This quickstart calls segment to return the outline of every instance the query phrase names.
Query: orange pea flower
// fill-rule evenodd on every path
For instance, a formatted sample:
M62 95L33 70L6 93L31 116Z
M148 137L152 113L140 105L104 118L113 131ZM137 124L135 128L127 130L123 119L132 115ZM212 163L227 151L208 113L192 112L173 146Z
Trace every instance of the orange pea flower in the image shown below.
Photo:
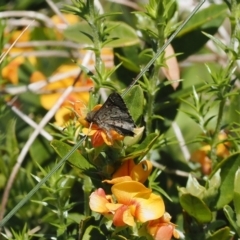
M113 214L113 224L116 226L126 226L124 225L134 226L136 221L143 223L150 220L158 219L164 214L165 210L164 202L160 196L153 194L151 190L147 188L142 184L138 182L134 181L125 181L113 185L111 189L117 203L114 203L109 201L103 200L102 195L91 194L90 199L90 208L95 211L100 213L104 213L108 212Z
M72 85L75 79L74 76L71 76L59 81L47 84L43 89L43 91L50 92L45 94L41 94L40 98L41 104L45 109L49 110L55 103L61 95L61 91ZM87 103L89 98L89 92L85 91L87 92L72 92L67 98L55 115L56 123L59 126L64 126L66 122L73 117L73 115L69 108L72 108L72 104L70 104L80 99L85 103ZM74 86L79 87L89 87L93 86L93 85L92 81L88 79L80 78L76 85ZM38 81L46 79L46 78L41 72L36 71L32 75L30 79L31 82L38 82ZM76 66L68 65L62 65L62 66L58 68L57 73L63 73L71 70L78 69Z
M191 158L192 161L197 162L201 165L201 169L204 174L209 175L211 172L212 165L212 161L209 157L208 155L211 150L211 146L210 145L206 145L204 146L192 153ZM230 152L229 151L230 143L228 142L221 142L223 143L219 143L216 148L216 155L221 158L225 158L225 157L229 156ZM227 135L225 132L221 132L218 136L219 141L223 141L227 139Z
M31 48L19 48L14 46L10 49L10 53L13 54L17 55L16 57L12 57L12 59L8 59L9 62L2 68L2 77L13 84L17 84L19 80L19 78L18 74L19 68L26 60L26 58L22 56L21 55L23 51L28 51L33 49ZM10 37L8 42L10 45L13 44L18 38L17 43L22 43L26 42L30 40L30 32L31 31L27 30L24 32L21 30L14 30L16 31L10 33L8 32L4 33L7 37L7 39L9 35ZM29 57L27 58L30 63L34 65L36 62L36 58L34 57ZM2 50L6 52L7 49Z
M161 197L155 194L153 194L151 190L147 188L142 184L138 182L134 181L127 181L119 183L113 185L111 190L117 200L118 203L122 204L122 206L116 210L116 214L113 219L114 226L122 226L126 224L134 227L134 218L138 221L143 223L147 221L156 219L162 216L165 211L164 203ZM110 206L110 202L108 205Z
M85 120L85 116L81 115L79 119L80 123L86 128L83 128L82 132L87 135L91 137L91 140L93 147L98 147L104 144L104 143L109 146L113 145L115 140L123 140L124 138L124 136L120 135L120 134L113 130L107 133L104 129L99 128L98 125L94 124L91 124L91 125ZM100 104L94 107L92 111L96 111L100 109L103 106Z
M143 183L146 181L152 170L152 163L148 160L144 160L137 164L136 165L133 159L131 159L124 161L122 164L114 174L113 173L112 180L106 180L103 182L107 182L111 184L115 184L115 183L123 181L124 179L128 180L132 180L137 181Z
M98 212L102 214L106 214L109 213L109 209L106 206L107 203L112 202L112 199L110 195L106 195L104 190L101 188L99 188L90 195L90 201L89 205L90 205L92 211L94 211Z
M147 226L148 232L152 235L155 240L171 240L173 235L177 240L179 237L179 233L175 230L175 226L174 224L170 222L171 218L171 217L166 211L163 216L160 218L149 222Z
M10 62L2 69L2 73L1 73L3 78L7 80L13 84L17 84L19 79L18 76L18 70L20 65L24 63L25 59L22 57L17 57Z

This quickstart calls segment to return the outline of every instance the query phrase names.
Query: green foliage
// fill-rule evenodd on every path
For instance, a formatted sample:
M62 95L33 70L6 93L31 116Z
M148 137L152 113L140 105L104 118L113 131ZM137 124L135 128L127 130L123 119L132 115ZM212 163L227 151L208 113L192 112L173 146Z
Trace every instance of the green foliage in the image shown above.
M135 45L139 43L139 39L136 34L136 33L133 28L132 28L128 25L122 22L105 21L105 23L109 28L107 33L105 32L111 40L112 41L109 40L103 44L106 47L114 47L112 48ZM91 32L91 28L86 22L82 22L75 25L72 25L68 27L68 28L64 30L64 34L68 39L84 44L93 44L93 39L91 35L88 34Z
M6 239L154 239L147 231L148 223L138 223L133 227L115 227L109 213L103 216L90 210L89 199L93 191L99 188L104 188L107 194L111 193L111 185L101 181L111 178L121 165L132 158L137 165L146 159L152 160L156 168L149 177L147 184L152 191L162 196L166 212L170 213L184 239L204 239L208 240L240 238L240 182L239 167L240 163L239 146L240 112L238 79L240 75L238 69L240 30L238 1L224 1L220 4L212 4L199 10L175 37L172 43L175 52L170 57L159 50L186 18L179 10L178 5L181 1L151 0L141 10L130 13L129 8L104 1L104 14L97 8L94 1L73 0L71 5L65 6L64 11L79 16L81 21L68 26L63 32L65 38L83 45L81 55L86 49L92 52L95 60L93 68L82 61L75 64L81 67L83 77L91 80L94 87L90 94L87 111L91 111L98 103L103 103L111 91L121 93L127 108L137 127L133 137L128 135L122 140L111 139L110 145L105 142L95 146L92 135L87 137L82 133L87 127L88 135L96 126L83 125L84 115L68 105L70 119L64 127L56 126L53 119L48 120L49 124L37 132L34 142L28 143L39 122L51 112L44 109L42 96L61 92L70 85L63 85L56 89L43 87L51 82L51 78L58 67L70 62L69 58L77 59L73 50L67 49L71 57L63 58L38 58L34 64L29 58L17 64L17 68L6 73L6 68L16 57L10 55L1 61L0 134L0 192L2 200L7 200L7 205L2 204L5 213L10 213L11 221L7 218L0 223L5 228L1 234ZM196 53L199 58L214 52L204 45L210 40L216 48L214 62L206 61L196 64L189 57L187 64L181 66L181 75L176 78L169 77L177 67L167 61L176 58L179 62ZM40 25L33 30L29 41L40 40L60 41L56 33ZM0 24L0 47L2 50L12 36L6 34L9 22ZM223 40L216 34L226 19L229 19L229 41ZM110 46L114 55L114 66L109 67L103 57L102 49ZM40 88L34 80L29 81L37 70L49 78ZM15 4L15 10L34 7L40 10L39 6L28 1ZM76 77L71 83L77 89L80 80ZM38 50L49 51L50 47L37 46ZM13 72L17 75L17 81L9 80ZM50 142L47 138L51 134L56 138ZM130 27L128 16L134 16ZM66 48L57 46L55 50L62 51ZM16 109L22 112L16 119ZM11 191L6 196L6 185ZM138 79L134 86L131 83L133 79ZM22 160L23 151L28 152ZM153 65L148 66L149 61L153 61ZM160 73L165 66L165 74ZM136 75L140 72L139 79Z

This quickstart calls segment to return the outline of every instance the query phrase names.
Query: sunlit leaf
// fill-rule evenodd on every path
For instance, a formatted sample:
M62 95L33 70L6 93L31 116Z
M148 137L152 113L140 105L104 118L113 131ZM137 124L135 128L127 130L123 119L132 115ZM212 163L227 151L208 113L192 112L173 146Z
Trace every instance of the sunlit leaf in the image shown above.
M134 86L124 97L124 100L135 123L136 122L137 122L142 115L143 114L144 102L144 97L143 92L141 87L137 85L138 86Z
M96 168L88 162L78 151L76 151L69 157L68 161L71 165L81 170L87 170L91 168ZM72 147L65 143L57 140L53 140L51 143L51 145L59 156L62 157L63 157L70 151Z
M213 233L210 237L206 238L206 240L220 240L218 239L225 240L230 240L232 237L232 233L231 235L230 229L229 227L225 227L223 228L222 228Z
M106 21L105 24L109 27L110 27L116 26L109 34L108 38L117 39L110 42L105 46L109 47L118 47L129 46L134 45L139 43L139 39L135 31L135 30L125 23L121 22L113 21ZM91 29L87 23L86 22L82 22L77 24L69 26L64 32L64 34L68 39L84 44L92 44L92 43L88 37L87 38L85 33L84 35L83 32L88 34L91 33Z
M216 208L219 209L226 205L231 201L233 200L233 196L234 192L233 193L234 186L234 182L235 174L237 170L240 165L240 155L239 153L235 153L218 164L212 173L213 174L219 169L221 169L220 175L221 177L221 184L219 190L219 197L217 201Z
M211 221L212 219L212 214L210 210L204 202L200 199L190 194L184 194L180 196L180 203L183 208L189 215L193 217L200 223L206 223Z

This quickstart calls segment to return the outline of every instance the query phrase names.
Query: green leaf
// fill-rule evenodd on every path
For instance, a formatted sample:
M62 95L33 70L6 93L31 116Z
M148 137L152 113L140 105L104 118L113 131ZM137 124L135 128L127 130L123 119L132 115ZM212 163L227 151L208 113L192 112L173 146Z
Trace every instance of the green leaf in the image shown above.
M182 36L186 34L187 33L189 33L198 28L205 29L215 27L219 27L223 21L227 16L227 8L226 4L211 4L209 7L202 10L196 13L191 19L180 32L177 36Z
M219 209L226 205L231 201L233 200L234 190L233 192L234 186L234 181L235 175L237 170L240 165L240 154L236 153L220 162L213 171L210 177L213 176L218 169L221 169L220 175L221 177L221 184L219 190L219 197L216 204L216 209Z
M135 72L139 72L140 70L139 66L128 58L121 55L117 53L115 53L115 54L122 63L122 67L123 66L129 70Z
M83 236L84 237L80 239L89 240L106 240L106 237L100 229L100 228L93 226L89 226L86 230Z
M230 224L238 233L239 235L240 231L240 228L237 226L236 221L235 214L233 210L230 206L226 205L223 209L224 213Z
M212 214L211 212L205 203L200 199L190 194L184 194L180 196L180 203L183 208L189 215L193 217L200 223L207 223L211 221L212 219Z
M179 104L179 100L176 98L172 97L172 94L176 94L179 90L175 91L171 85L164 86L163 87L161 83L158 87L159 89L156 94L155 96L154 107L154 115L161 116L164 120L154 118L152 125L152 130L158 129L161 132L165 132L170 126L171 128L172 122L176 117L178 113Z
M90 227L96 224L95 223L94 217L90 216L92 217L87 217L84 219L80 221L79 228L79 234L78 239L92 239L88 237L90 236L86 236L89 235L89 231L91 230L87 228ZM87 233L86 234L85 236L85 231L88 229Z
M135 123L139 120L143 113L144 101L144 97L143 92L141 87L137 85L137 86L132 87L132 89L124 96L124 100Z
M137 157L141 157L136 161L136 163L140 162L141 159L149 152L156 141L158 139L159 135L155 133L150 133L139 146L132 152L123 158L122 160L133 159Z
M6 149L9 155L10 160L12 164L14 164L18 155L19 151L18 145L15 132L16 128L16 121L12 119L8 124L7 126L6 139Z
M235 175L234 184L234 193L233 200L234 208L236 215L236 221L237 219L236 223L239 229L240 227L240 186L239 188L240 184L240 169L238 169Z
M222 24L227 15L227 6L224 4L211 4L209 7L204 9L193 16L192 18L180 32L176 38L172 42L172 44L176 53L185 53L176 57L180 60L182 60L201 49L209 39L209 38L205 36L202 32L203 31L209 34L214 35Z
M49 146L49 142L43 139L38 137L31 145L30 149L29 150L31 156L34 161L40 164L41 164L47 161L53 152L53 149Z
M91 168L96 168L88 162L78 151L76 151L69 157L68 161L70 164L71 165L81 170L88 170ZM59 156L62 157L64 157L72 148L71 146L63 142L57 140L53 140L51 143L51 145Z
M128 25L122 22L112 21L105 21L106 25L110 28L116 26L109 34L108 38L111 39L117 39L110 42L105 46L109 47L118 47L129 46L134 45L139 43L139 39L134 29L132 28ZM88 33L91 32L91 28L89 26L86 22L82 22L77 24L69 26L64 32L64 34L68 39L84 44L92 44L92 41L87 37L82 32Z
M204 197L203 199L206 204L211 208L212 206L214 209L215 200L218 195L219 187L221 186L221 182L220 171L217 171L213 176L212 178L208 180L206 189L204 193ZM213 205L213 206L211 205L212 203Z
M215 232L211 236L206 239L207 240L220 240L218 239L224 240L228 240L232 239L232 234L230 233L230 229L229 227L225 227L223 228L222 228Z

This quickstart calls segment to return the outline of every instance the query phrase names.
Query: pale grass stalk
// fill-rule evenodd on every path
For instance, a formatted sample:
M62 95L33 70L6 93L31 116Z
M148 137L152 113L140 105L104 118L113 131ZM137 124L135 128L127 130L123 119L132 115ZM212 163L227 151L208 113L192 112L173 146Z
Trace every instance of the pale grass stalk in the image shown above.
M132 8L139 11L143 9L136 3L132 1L126 0L109 0L107 1L111 2L127 6L128 7Z
M43 41L38 41L20 42L15 44L15 47L22 48L42 47L47 47L51 46L56 47L61 47L72 48L78 50L81 48L85 47L84 46L83 44L80 44L66 40L67 41L61 41L45 40ZM7 44L3 47L6 48L6 49L10 47L10 44Z
M19 34L19 35L13 43L9 48L10 49L6 49L8 50L2 55L1 54L0 65L4 59L9 53L10 51L16 43L28 28L30 27L31 23ZM35 20L31 21L34 22L34 21Z
M35 122L25 114L18 109L18 108L13 105L13 101L9 102L7 102L7 104L16 115L18 116L30 126L34 128L37 128L38 126L36 122ZM46 140L51 141L53 140L53 137L47 132L43 129L40 129L40 133Z
M178 125L174 120L172 123L172 128L178 141L179 145L180 148L186 162L189 162L191 155L187 147L182 133L181 130Z
M69 24L67 20L64 16L59 10L55 3L53 1L49 0L45 0L49 6L53 11L66 25L67 27Z
M52 20L52 19L41 13L33 11L3 11L5 12L0 12L0 19L3 18L17 17L18 19L19 17L26 18L32 18L39 21L42 21L45 25L46 26L50 28L56 27L55 23Z
M152 165L156 168L166 173L171 174L182 177L189 177L189 174L191 173L183 171L179 170L172 169L166 168L167 167L153 160L151 160Z

